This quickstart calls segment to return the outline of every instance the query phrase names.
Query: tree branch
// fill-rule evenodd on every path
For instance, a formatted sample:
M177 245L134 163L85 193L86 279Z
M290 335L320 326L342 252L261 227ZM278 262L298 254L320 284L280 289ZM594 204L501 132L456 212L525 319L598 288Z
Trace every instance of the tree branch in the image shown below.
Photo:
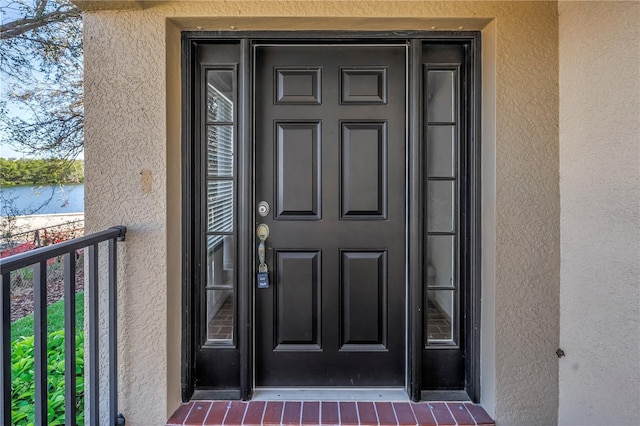
M64 21L66 19L75 16L80 16L79 11L73 7L69 8L61 6L61 7L52 12L31 18L16 19L15 21L0 25L0 39L9 39L17 37L31 30L48 25L52 23Z
M42 0L38 6L35 12L35 16L41 16L44 11L48 2L48 0Z
M2 87L0 105L0 142L17 148L22 152L32 155L72 158L82 151L83 144L82 75L82 27L81 12L68 0L20 0L13 3L9 0L0 0L3 4L2 8L10 7L11 14L4 14L0 27L0 75L12 84Z

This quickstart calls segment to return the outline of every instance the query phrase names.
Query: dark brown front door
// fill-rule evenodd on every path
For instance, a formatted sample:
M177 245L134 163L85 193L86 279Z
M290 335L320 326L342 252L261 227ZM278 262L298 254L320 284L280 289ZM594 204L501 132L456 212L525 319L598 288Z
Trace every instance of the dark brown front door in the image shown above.
M266 217L256 214L256 224L265 223L270 229L266 253L270 284L268 288L255 290L255 386L404 386L406 349L406 243L405 149L406 143L406 50L404 46L351 46L287 45L255 47L255 202L266 201L271 209Z

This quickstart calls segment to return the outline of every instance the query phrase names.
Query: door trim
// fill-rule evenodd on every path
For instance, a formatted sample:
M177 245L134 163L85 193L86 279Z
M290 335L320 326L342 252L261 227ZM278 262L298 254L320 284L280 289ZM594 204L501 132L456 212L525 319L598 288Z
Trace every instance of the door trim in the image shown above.
M254 43L286 44L295 39L295 45L326 43L367 45L409 43L408 73L407 190L407 292L408 314L406 326L407 331L406 390L412 400L418 401L425 396L421 390L422 328L422 283L425 272L422 265L424 224L421 216L424 201L422 131L421 63L419 59L423 43L444 42L464 44L471 75L468 89L467 133L470 163L467 179L472 184L469 190L469 262L465 277L468 281L469 295L468 314L465 340L467 357L465 363L466 392L472 401L477 402L480 396L480 143L481 32L367 31L361 32L339 31L284 31L210 32L182 32L182 218L182 398L184 402L195 396L194 345L194 286L199 280L194 274L201 237L193 232L193 221L185 219L199 215L194 206L194 184L200 180L194 173L197 154L193 151L194 141L195 101L193 71L195 65L197 45L208 42L239 43L241 63L238 74L238 142L238 180L237 218L238 230L238 283L237 348L240 353L240 390L228 390L198 389L197 396L201 398L232 397L231 394L245 400L250 399L253 389L253 302L254 232L255 214L252 204L255 197L254 182L253 88L251 75Z

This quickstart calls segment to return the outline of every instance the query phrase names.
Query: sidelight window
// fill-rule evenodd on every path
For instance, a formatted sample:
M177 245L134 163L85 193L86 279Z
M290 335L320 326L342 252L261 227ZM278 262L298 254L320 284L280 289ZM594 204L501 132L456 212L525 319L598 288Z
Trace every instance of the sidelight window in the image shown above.
M457 97L458 77L457 67L441 67L435 68L426 66L424 72L426 93L425 103L426 115L425 123L426 127L427 223L426 253L427 259L425 302L426 322L425 326L426 346L458 345L459 291L459 260L457 254L459 250L459 177L458 150L459 130Z
M203 311L206 328L206 344L223 345L232 345L234 341L236 301L236 259L234 214L236 177L234 171L234 150L235 70L223 69L208 69L205 74L206 97L203 112L204 132L205 142L203 146L205 150L206 192L205 200L206 204L206 280L204 300L207 306Z

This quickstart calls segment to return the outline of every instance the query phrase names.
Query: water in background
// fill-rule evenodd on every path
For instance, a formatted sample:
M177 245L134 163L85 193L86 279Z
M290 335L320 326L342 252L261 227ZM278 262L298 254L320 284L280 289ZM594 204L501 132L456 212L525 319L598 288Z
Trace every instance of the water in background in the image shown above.
M0 216L19 215L79 213L84 212L84 184L76 184L72 185L36 186L27 186L5 187L0 188Z

